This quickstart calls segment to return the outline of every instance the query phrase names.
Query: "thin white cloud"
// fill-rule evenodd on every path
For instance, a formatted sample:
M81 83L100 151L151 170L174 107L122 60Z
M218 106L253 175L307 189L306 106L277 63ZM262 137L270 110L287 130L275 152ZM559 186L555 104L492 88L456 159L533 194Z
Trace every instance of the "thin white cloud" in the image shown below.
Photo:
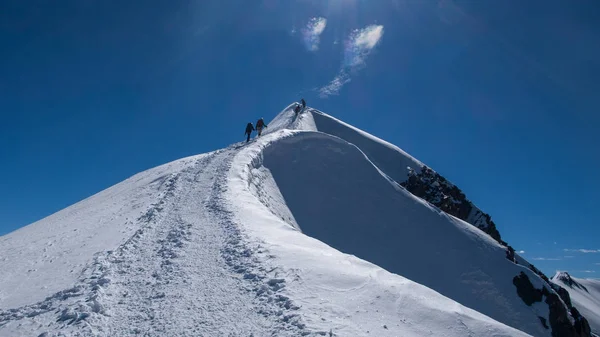
M355 67L363 65L371 51L379 42L383 36L384 30L382 25L370 25L360 30L356 30L351 33L344 55L344 66L349 67Z
M593 270L583 270L579 272L588 273L595 273L595 271Z
M595 265L600 265L600 263L595 263Z
M381 38L383 34L383 25L372 25L356 32L358 33L355 38L355 42L354 42L357 47L371 50L370 49L374 48Z
M574 256L569 256L571 255L567 256L564 256L564 258L574 258Z
M531 258L532 260L545 261L558 261L563 259L560 258L550 258L538 257L534 257L536 258Z
M371 25L361 29L357 29L351 32L345 45L344 54L344 59L340 71L331 82L318 90L321 98L325 98L331 95L337 95L344 84L350 82L350 74L358 68L365 66L365 62L371 51L379 44L384 32L384 27L381 25Z
M564 251L568 252L572 252L589 253L600 253L600 249L564 249Z
M320 36L326 28L327 23L327 19L322 17L316 17L310 19L306 26L302 31L303 33L303 37L306 48L310 51L317 51L319 47L320 40Z
M319 93L320 97L325 98L331 95L338 95L340 90L342 86L350 81L349 76L345 73L341 72L327 85L319 89Z
M516 253L520 254L525 254L525 251L523 250L521 250Z

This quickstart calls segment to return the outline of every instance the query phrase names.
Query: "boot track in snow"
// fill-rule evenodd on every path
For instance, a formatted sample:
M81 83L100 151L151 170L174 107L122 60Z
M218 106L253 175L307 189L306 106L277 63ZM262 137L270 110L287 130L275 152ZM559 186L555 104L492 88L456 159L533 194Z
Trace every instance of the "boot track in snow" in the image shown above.
M77 283L71 288L57 293L36 304L0 311L0 330L7 324L39 325L38 332L43 336L53 336L51 331L61 331L60 336L119 336L132 335L155 336L226 336L249 335L260 336L305 335L304 326L293 312L297 309L288 298L279 294L283 281L267 277L268 272L253 254L261 247L250 247L238 225L234 222L223 194L226 190L227 175L236 152L235 146L230 148L195 157L195 163L182 171L162 177L159 200L136 220L140 228L128 240L113 251L97 253L93 260L82 272Z

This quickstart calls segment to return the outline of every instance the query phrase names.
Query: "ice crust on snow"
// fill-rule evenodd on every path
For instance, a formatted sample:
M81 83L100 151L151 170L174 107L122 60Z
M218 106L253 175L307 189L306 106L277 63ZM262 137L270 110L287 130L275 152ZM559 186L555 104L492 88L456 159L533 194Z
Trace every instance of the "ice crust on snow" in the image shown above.
M421 168L422 164L398 148L309 107L296 117L290 105L269 123L263 136L248 143L238 143L208 154L186 158L144 172L49 217L0 238L0 270L9 271L0 278L0 336L26 335L65 336L183 335L370 336L527 336L550 336L550 331L543 328L536 315L545 315L544 308L528 307L517 297L511 278L523 270L536 285L540 277L504 259L504 249L488 236L466 222L451 217L405 191L396 182L405 178L408 166Z

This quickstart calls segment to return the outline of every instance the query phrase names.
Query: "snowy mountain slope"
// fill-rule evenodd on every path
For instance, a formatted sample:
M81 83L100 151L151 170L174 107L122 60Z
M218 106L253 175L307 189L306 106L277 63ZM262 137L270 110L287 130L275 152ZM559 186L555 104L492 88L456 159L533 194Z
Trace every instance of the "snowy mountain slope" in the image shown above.
M385 179L357 148L340 139L318 133L308 133L283 139L263 151L263 165L272 175L295 220L305 234L320 240L345 253L353 254L393 272L425 285L465 305L513 327L537 336L549 335L549 331L540 324L538 316L548 317L547 310L539 312L526 306L518 296L512 283L512 277L524 271L532 278L538 278L528 270L505 259L503 247L472 226L435 210Z
M600 335L600 280L594 279L581 279L575 278L564 272L557 272L552 278L552 282L558 284L566 289L569 293L571 302L588 321L592 330L595 334Z
M144 189L146 195L155 195L159 198L129 223L133 231L128 239L114 246L116 240L96 243L99 249L93 256L88 256L85 265L74 272L76 278L66 286L59 277L63 271L46 269L42 275L51 287L38 291L38 295L48 296L36 302L29 301L25 306L0 306L0 336L120 336L138 334L151 336L244 335L297 335L300 328L279 318L280 312L286 311L276 299L273 291L263 291L259 297L255 291L263 282L244 277L251 274L259 275L258 267L240 237L239 229L230 222L230 214L222 209L223 195L230 163L237 149L230 148L216 152L183 159L141 174L147 184ZM55 216L45 219L25 231L18 231L3 237L2 256L6 256L7 247L14 247L14 242L27 243L24 233L46 239L55 234L43 229L54 226L53 219L60 218L61 227L87 231L95 226L82 227L76 212L60 212ZM91 212L93 201L99 205L112 204L114 193L110 189L81 204L96 218L103 230L115 230L121 222L102 222L112 214L110 209L101 208L96 212ZM21 256L14 255L4 259L3 270L9 270L13 266L27 265L29 260L37 258L42 252L23 250ZM5 280L26 280L27 274L11 273L0 285L4 293L12 292ZM133 190L140 181L136 176L116 186L121 191ZM70 256L82 255L75 260L83 259L88 250L71 249ZM14 292L13 298L27 297L27 289L19 289L19 293ZM60 292L52 291L61 286Z
M468 222L489 234L497 241L506 245L502 240L494 222L492 221L490 216L482 211L470 201L466 197L457 187L413 157L398 147L344 122L315 109L309 109L314 118L316 129L325 133L337 136L359 147L380 170L415 195L435 205L448 213Z
M356 148L340 139L320 133L281 131L265 137L257 142L257 146L247 147L236 156L233 167L238 170L230 181L230 198L239 201L231 205L233 212L250 236L260 241L274 278L281 278L281 293L300 307L299 312L308 326L313 326L323 333L330 331L340 336L421 336L425 335L446 336L516 336L525 334L500 324L433 291L397 275L392 274L372 264L331 248L326 244L298 231L295 218L298 214L289 211L289 201L280 192L281 181L271 174L272 164L288 158L273 158L270 152L276 149L286 152L293 152L303 148L317 161L324 160L323 154L331 154L335 159L341 154L336 152L347 147ZM311 198L324 190L299 174L297 179L306 183L305 190L310 190ZM290 169L290 175L298 174L308 167L297 161L298 166ZM310 152L319 148L333 149L334 153ZM334 170L316 179L331 179ZM336 190L345 198L344 190ZM336 219L329 219L333 224L337 224Z
M183 159L179 161L163 165L136 175L114 186L69 207L42 220L0 237L0 269L4 273L0 280L0 308L8 308L17 307L44 299L48 295L67 288L75 282L80 271L96 252L115 249L133 235L137 229L136 220L153 205L160 204L174 174L191 164L193 159ZM52 280L48 280L48 275L52 275Z
M575 308L565 304L566 299L561 298L566 292L558 287L550 284L548 278L530 263L516 255L512 247L502 240L496 226L489 215L483 212L467 199L462 191L439 174L425 166L403 151L356 128L314 109L308 109L314 118L318 131L338 136L358 146L371 162L387 177L391 177L413 194L427 201L447 213L469 222L483 231L501 245L494 246L500 249L495 252L494 259L498 258L498 254L506 257L511 264L514 262L529 268L536 276L526 273L500 272L495 269L496 275L491 278L502 283L508 282L517 288L518 296L526 302L540 318L540 324L553 330L553 334L564 335L580 335L576 330L586 325L585 319L574 323L573 317L578 316ZM405 274L403 271L399 273L439 291L443 294L470 306L469 302L464 302L465 297L452 295L445 288L449 285L441 283L419 270L414 274ZM510 325L505 317L498 317L482 308L483 302L478 302L474 308ZM368 249L364 245L360 247L366 254L374 255L380 249ZM361 255L366 259L385 267L383 262ZM357 233L356 240L361 240L365 233ZM430 233L435 233L439 226L432 226ZM549 313L550 321L547 315L539 315L540 310ZM347 218L354 219L361 215L353 214ZM306 227L300 220L299 225L306 231ZM349 210L356 210L354 206L345 206ZM487 257L482 257L480 262L485 263ZM453 217L449 217L451 221L461 221ZM453 250L442 250L444 255ZM331 244L330 238L321 238ZM419 261L429 261L420 256ZM420 220L421 216L417 216L412 220ZM332 235L333 240L342 240ZM318 231L323 227L316 225ZM365 188L357 188L358 192ZM401 219L402 215L396 215ZM399 231L404 235L405 231ZM533 296L533 300L527 296ZM533 333L531 330L523 330ZM545 307L540 309L534 307Z
M269 144L279 144L281 140L294 139L297 132L278 129L277 124L271 123L270 134L249 144L240 143L208 154L182 159L139 174L94 196L38 222L0 238L0 267L3 272L0 282L0 336L121 336L135 334L149 336L249 336L351 335L356 336L417 336L428 335L451 336L521 336L525 334L465 307L431 290L360 259L342 253L317 240L304 235L294 227L294 218L268 171L261 164L262 151ZM279 115L283 127L314 128L314 120L306 113L295 120L289 108ZM325 140L332 137L312 132Z
M295 335L408 336L512 336L525 335L516 329L538 336L575 336L565 304L537 274L504 258L506 248L471 225L408 193L397 181L405 176L406 166L418 168L421 163L394 146L309 108L296 117L290 105L271 122L263 137L205 155L187 158L138 174L120 184L37 223L0 238L0 267L11 272L0 280L0 336L46 334L117 336L130 334L159 335ZM43 242L55 242L56 247L46 252L35 247ZM57 268L47 267L59 259L63 264ZM40 267L30 271L31 261ZM38 276L28 281L29 272Z

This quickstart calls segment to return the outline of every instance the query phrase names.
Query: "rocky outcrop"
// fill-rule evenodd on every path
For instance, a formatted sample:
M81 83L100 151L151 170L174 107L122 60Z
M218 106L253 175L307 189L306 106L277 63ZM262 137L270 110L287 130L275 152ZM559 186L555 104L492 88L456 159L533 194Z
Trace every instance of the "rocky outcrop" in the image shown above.
M427 166L423 166L418 174L413 168L408 168L409 174L408 180L399 184L404 187L410 192L416 196L421 198L436 206L445 212L470 223L484 231L497 241L506 246L505 242L501 240L500 234L496 227L495 223L491 220L491 216L483 212L474 206L472 202L468 200L463 192L456 186Z
M518 264L518 263L515 256L515 251L511 246L507 246L506 254L506 258L510 261L516 264Z
M575 307L571 307L570 309L572 317L576 320L574 326L576 331L580 336L584 337L588 337L592 336L591 329L591 328L588 321L579 312Z
M496 225L489 214L482 211L473 204L460 189L442 176L428 167L424 165L419 172L409 167L408 172L408 180L399 184L414 195L425 200L445 212L469 223L485 232L502 245L506 247L506 258L514 263L518 263L514 248L503 241ZM541 324L547 328L552 328L552 336L569 337L587 337L591 336L588 322L572 305L568 291L561 287L550 282L549 278L533 265L526 262L525 266L540 277L546 284L540 289L536 289L531 282L526 274L522 272L513 278L513 283L517 289L517 293L527 305L542 301L548 305L550 313L549 318L540 317ZM573 280L565 273L565 283L571 287L586 288Z
M523 302L529 306L536 302L541 302L543 298L543 294L541 290L535 288L525 273L521 271L521 273L513 278L513 283L516 287L518 296L523 300Z
M537 302L543 302L547 304L549 309L549 314L548 321L552 330L552 337L591 337L591 330L587 321L570 303L563 302L557 293L549 290L544 286L540 289L535 288L526 274L523 272L513 278L513 283L516 288L518 296L522 299L524 303L530 306ZM540 321L544 327L549 328L545 318L540 317ZM574 323L572 323L569 316L573 317Z
M550 325L552 329L552 337L569 337L571 336L576 337L584 337L577 333L574 326L569 319L568 311L561 301L557 294L548 292L546 288L542 288L547 292L545 303L548 304L550 311L549 316Z

